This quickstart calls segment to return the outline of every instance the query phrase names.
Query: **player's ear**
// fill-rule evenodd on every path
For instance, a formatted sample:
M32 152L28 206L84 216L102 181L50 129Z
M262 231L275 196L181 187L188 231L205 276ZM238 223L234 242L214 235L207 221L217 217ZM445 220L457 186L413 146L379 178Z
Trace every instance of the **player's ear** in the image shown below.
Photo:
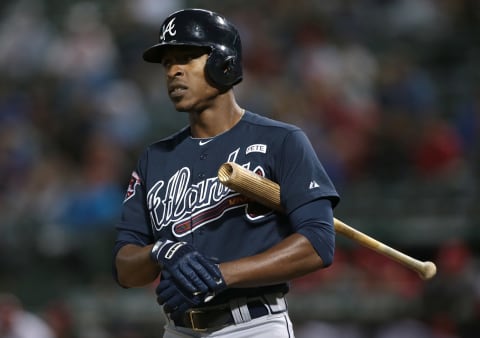
M239 82L239 76L238 72L237 59L234 55L228 55L226 56L222 54L212 52L209 56L207 60L205 68L206 72L207 79L211 85L223 91L230 89L234 85Z
M235 62L234 58L233 56L229 56L224 60L223 69L224 74L226 74L226 75L232 72Z

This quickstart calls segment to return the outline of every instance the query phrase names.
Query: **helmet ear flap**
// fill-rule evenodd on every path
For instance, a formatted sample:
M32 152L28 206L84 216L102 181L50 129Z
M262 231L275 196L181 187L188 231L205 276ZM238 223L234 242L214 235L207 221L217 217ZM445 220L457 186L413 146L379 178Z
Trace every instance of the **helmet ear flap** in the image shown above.
M242 77L241 67L239 67L237 63L238 61L236 56L232 55L225 55L217 52L214 50L210 54L206 62L205 70L206 72L207 78L212 85L222 90L226 90L230 88L236 84L241 81Z

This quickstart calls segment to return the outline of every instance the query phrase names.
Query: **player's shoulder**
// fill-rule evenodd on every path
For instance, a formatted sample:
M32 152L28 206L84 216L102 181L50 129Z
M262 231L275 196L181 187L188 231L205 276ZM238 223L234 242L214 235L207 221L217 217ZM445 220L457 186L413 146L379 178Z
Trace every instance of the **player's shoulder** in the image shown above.
M245 111L244 118L242 119L245 123L256 126L260 128L267 128L272 131L276 131L280 133L289 133L293 131L300 131L299 127L293 124L274 119L249 111Z
M186 138L190 136L190 129L188 125L178 131L170 135L156 141L148 145L147 149L152 150L169 151L175 148L175 146L182 142Z

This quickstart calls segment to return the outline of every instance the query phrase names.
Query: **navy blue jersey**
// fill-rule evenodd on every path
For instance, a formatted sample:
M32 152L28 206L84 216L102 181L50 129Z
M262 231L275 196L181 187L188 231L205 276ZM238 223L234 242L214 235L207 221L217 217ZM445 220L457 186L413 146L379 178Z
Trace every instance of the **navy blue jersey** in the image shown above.
M288 213L307 202L321 198L330 199L334 207L340 198L322 166L305 134L298 127L270 119L247 111L236 125L226 132L209 139L192 139L189 126L167 138L150 145L140 157L137 168L133 173L124 203L122 217L117 225L118 233L117 247L129 243L140 245L152 244L159 238L190 242L201 253L219 262L228 261L263 252L294 232L296 227L288 222ZM222 185L217 178L218 169L224 162L235 162L278 183L281 188L281 202L287 214L282 214L270 211L248 202L237 193Z

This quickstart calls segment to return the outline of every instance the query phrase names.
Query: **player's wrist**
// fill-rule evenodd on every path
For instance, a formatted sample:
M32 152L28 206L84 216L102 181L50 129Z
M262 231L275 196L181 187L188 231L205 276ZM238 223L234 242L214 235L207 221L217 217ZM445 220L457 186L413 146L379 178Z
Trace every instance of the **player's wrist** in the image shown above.
M162 256L161 258L162 251L165 247L170 245L175 242L170 240L160 239L155 242L150 251L150 256L151 260L158 264L162 266Z
M218 263L218 267L220 272L222 276L222 278L227 288L236 287L236 283L241 283L241 280L239 280L239 275L235 273L235 264L231 264L228 262L224 262L219 264Z

